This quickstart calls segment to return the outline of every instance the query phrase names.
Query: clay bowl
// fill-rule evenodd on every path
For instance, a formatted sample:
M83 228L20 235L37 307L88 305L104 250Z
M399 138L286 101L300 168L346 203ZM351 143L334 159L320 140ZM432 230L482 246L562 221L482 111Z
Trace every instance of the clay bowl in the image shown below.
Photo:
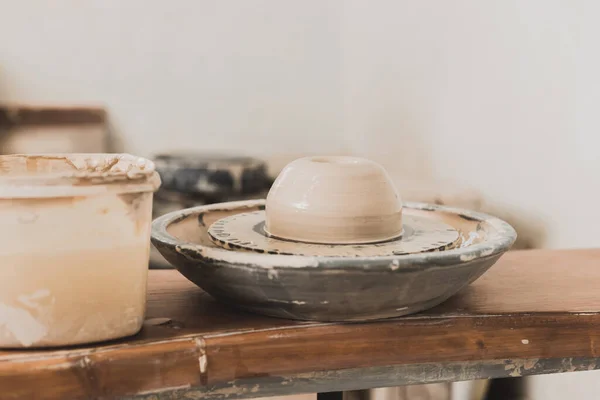
M257 313L290 319L328 321L360 321L394 317L422 311L441 303L478 278L508 250L517 237L514 229L502 220L485 214L419 203L404 203L403 214L405 219L414 218L446 223L459 233L459 242L453 249L410 254L377 256L329 256L272 254L219 247L209 238L208 229L213 223L226 217L265 209L265 200L255 200L207 205L170 213L154 220L152 231L152 241L165 258L175 266L183 275L220 301Z
M264 231L270 236L300 242L330 244L360 244L375 243L399 238L403 232L402 217L402 202L390 178L382 166L370 160L354 157L324 156L302 158L292 162L285 167L273 184L266 200L266 217Z

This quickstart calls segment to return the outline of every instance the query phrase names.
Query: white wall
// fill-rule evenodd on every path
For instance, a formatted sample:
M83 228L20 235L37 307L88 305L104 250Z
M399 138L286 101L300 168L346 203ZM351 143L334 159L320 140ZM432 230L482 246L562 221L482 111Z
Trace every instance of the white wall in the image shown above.
M24 102L101 102L109 108L114 127L122 137L128 151L142 155L183 147L207 150L237 150L262 156L273 153L350 152L378 158L394 172L423 177L452 178L482 190L491 202L540 219L548 230L547 247L597 247L600 236L600 155L600 101L599 2L592 0L468 1L250 0L88 0L20 1L0 0L0 100ZM561 398L567 396L558 379L549 378L542 385Z

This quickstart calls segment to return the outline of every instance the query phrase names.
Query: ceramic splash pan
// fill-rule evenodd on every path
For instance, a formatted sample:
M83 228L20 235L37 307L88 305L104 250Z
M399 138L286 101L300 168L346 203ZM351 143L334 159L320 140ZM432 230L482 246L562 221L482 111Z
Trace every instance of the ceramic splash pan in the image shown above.
M418 203L405 203L403 207L402 236L394 240L368 245L338 245L299 243L271 237L263 230L265 200L255 200L207 205L169 213L153 221L152 237L154 245L182 274L218 300L249 311L282 318L325 321L360 321L395 317L422 311L441 303L486 272L510 247L516 238L516 232L509 224L493 216L459 209Z

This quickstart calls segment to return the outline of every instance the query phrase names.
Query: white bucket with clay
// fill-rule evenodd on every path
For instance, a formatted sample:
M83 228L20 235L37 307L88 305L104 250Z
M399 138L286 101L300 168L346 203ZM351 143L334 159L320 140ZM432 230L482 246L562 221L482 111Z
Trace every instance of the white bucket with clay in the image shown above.
M9 348L73 345L108 340L135 334L140 330L144 320L152 203L153 192L160 186L160 179L151 161L124 154L59 154L55 155L14 155L0 156L0 294L0 347Z

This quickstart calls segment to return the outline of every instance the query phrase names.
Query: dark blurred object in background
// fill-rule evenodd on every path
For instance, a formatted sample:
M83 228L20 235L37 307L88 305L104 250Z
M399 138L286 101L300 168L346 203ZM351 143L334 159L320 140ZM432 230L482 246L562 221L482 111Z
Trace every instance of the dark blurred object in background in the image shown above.
M154 161L162 180L162 186L155 195L154 204L154 218L170 212L196 206L221 202L259 198L264 198L273 180L268 174L266 161L250 157L195 153L173 153L156 155ZM172 268L169 263L152 247L150 259L150 269Z
M107 151L109 132L108 132L106 111L100 107L70 106L33 106L0 104L0 152L4 154L25 153L101 153Z

